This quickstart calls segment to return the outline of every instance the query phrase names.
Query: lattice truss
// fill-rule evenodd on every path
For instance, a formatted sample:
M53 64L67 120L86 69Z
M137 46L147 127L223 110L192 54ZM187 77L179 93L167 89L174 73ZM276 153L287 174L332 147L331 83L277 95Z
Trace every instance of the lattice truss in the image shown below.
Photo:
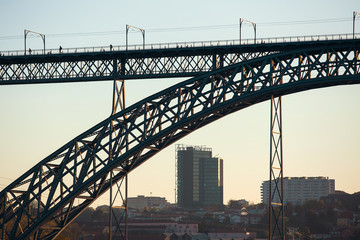
M359 45L346 45L324 48L296 52L280 53L238 63L185 81L144 99L112 116L80 135L40 162L3 190L0 194L0 220L2 239L24 239L31 236L35 239L53 239L77 216L98 197L110 188L110 170L114 170L113 184L158 152L193 131L226 115L262 101L270 99L272 95L282 95L319 87L360 83L360 72Z
M46 80L62 79L85 78L90 77L111 76L113 72L113 60L92 60L86 61L80 60L78 61L58 61L50 62L42 63L44 62L24 63L2 64L0 66L0 81L12 81L16 80L25 81L23 80L33 81L37 79L48 79Z
M264 56L271 54L270 52L247 52L245 53L217 54L211 55L179 56L181 57L164 57L144 58L140 58L128 59L125 64L125 75L137 77L143 75L154 75L158 76L164 74L171 74L192 73L192 75L196 75L214 70L214 69L232 65L240 62Z
M178 76L194 76L200 73L208 72L216 68L227 66L246 60L256 58L270 54L270 52L252 52L238 53L234 53L202 55L204 54L193 55L186 52L187 55L172 54L172 56L135 57L114 55L112 59L105 59L112 56L107 56L100 59L83 55L69 59L65 57L54 60L54 58L29 58L27 62L13 63L0 63L0 84L9 84L26 82L30 82L34 83L39 82L78 81L82 78L82 81L91 81L136 78L161 77Z
M270 184L269 199L270 197L269 206L269 239L285 239L286 231L285 233L284 210L284 205L283 176L283 161L282 138L282 125L281 96L274 98L273 96L271 99L271 108L270 139Z

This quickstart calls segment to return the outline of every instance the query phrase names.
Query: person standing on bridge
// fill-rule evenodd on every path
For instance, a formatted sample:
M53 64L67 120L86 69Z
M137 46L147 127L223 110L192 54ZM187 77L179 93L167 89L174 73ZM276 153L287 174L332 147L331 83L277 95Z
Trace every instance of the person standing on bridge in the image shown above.
M59 53L61 53L62 49L61 45L59 48Z

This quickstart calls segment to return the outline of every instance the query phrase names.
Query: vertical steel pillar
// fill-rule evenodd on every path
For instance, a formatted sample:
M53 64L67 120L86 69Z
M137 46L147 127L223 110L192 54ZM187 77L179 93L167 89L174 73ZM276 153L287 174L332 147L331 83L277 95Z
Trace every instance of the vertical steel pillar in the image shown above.
M283 162L282 139L282 115L281 96L277 97L271 96L271 112L270 135L270 169L269 192L269 239L281 239L285 240L284 211L284 199L283 176Z
M256 44L256 23L252 22L242 18L240 18L239 23L239 45L241 45L241 39L242 41L241 35L241 31L243 22L246 22L252 24L254 31L254 44Z
M112 218L113 202L113 191L112 193L113 185L113 171L110 171L110 191L109 196L110 200L109 209L109 224L108 228L109 232L109 240L113 239L112 238Z
M26 55L26 50L27 52L26 46L26 42L27 30L24 30L24 55Z
M109 227L109 240L116 239L120 239L116 236L118 232L122 240L128 240L128 225L127 221L128 213L128 206L127 202L128 196L128 175L125 171L125 175L119 182L113 183L113 182L114 170L109 173L111 174L110 179L110 184L114 185L116 190L115 191L115 195L113 195L113 187L110 188L110 192ZM120 206L114 206L116 199L119 198L122 205ZM120 216L116 214L115 208L123 212L121 212ZM115 221L115 231L113 231L113 218ZM118 169L122 172L123 170Z
M143 39L143 49L145 49L145 30L140 28L129 25L126 25L126 50L128 50L128 33L130 28L132 28L140 31L142 35Z
M1 239L4 240L5 240L5 221L6 205L7 193L5 192L4 196L4 200L2 204L3 204L2 209L2 215L3 213L2 221L0 227L1 225L1 231L2 231L1 235Z
M360 14L357 12L353 11L353 39L355 39L355 27L356 17L359 16L360 16Z
M110 194L109 217L109 240L115 239L117 233L119 232L121 236L121 239L126 240L128 239L128 226L127 222L128 214L128 175L126 172L124 177L118 182L113 183L113 177L115 176L114 171L120 170L118 169L110 171ZM125 80L114 80L113 89L113 98L112 109L111 116L125 109ZM120 218L117 217L114 209L117 208L123 210ZM121 206L115 207L114 204L118 197L121 201ZM114 233L112 232L113 222L113 218L116 223L116 227ZM112 162L112 148L110 143L110 156L109 158ZM124 231L121 231L121 223L124 223L125 227ZM116 190L115 196L113 193L113 186ZM122 191L121 187L126 188ZM123 169L119 171L124 171ZM126 192L123 194L121 193Z
M284 199L283 176L283 160L282 137L282 107L281 96L276 96L272 95L271 98L270 135L270 159L269 194L269 199L268 203L269 207L269 240L274 239L280 239L285 240L284 210ZM271 85L282 84L282 79L275 70L277 66L280 67L282 66L272 62L270 72L271 70Z
M125 101L125 81L123 80L114 80L113 89L113 96L112 111L112 115L113 115L125 109L126 104Z
M35 32L28 30L25 29L24 32L24 55L26 55L26 50L27 52L26 46L26 42L27 34L31 33L39 35L42 38L43 42L43 54L45 54L45 34L43 34ZM31 52L28 53L31 54Z
M356 13L354 10L353 15L353 40L355 37L355 23L356 17Z

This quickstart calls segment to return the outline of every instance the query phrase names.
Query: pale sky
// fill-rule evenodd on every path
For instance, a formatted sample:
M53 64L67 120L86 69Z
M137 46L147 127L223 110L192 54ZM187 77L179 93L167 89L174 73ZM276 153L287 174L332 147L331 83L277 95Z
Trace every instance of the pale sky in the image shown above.
M0 1L0 51L24 49L23 33L25 29L46 34L46 48L96 46L125 45L125 25L129 24L146 30L146 43L157 43L237 39L239 35L239 18L244 18L257 23L257 37L295 36L352 33L352 11L360 12L360 6L358 0L348 1L234 1L163 1L68 1L24 1ZM34 165L76 136L109 116L111 108L112 92L112 82L81 83L5 86L0 86L0 190ZM350 193L360 191L360 107L360 85L327 88L303 92L283 97L284 176L323 176L335 179L335 188ZM204 145L213 149L213 155L220 155L224 160L224 204L230 199L245 199L257 203L261 201L260 188L262 181L269 180L269 132L270 102L264 102L230 115L199 130L180 140L179 144ZM147 195L166 197L167 201L174 202L175 192L175 145L171 145L129 174L129 196ZM126 102L128 106L151 94L179 81L174 79L155 80L132 80L126 82ZM27 46L33 49L42 48L41 38L28 38ZM129 36L129 44L139 44L143 40L139 32L132 32ZM243 26L242 38L253 38L251 26ZM109 203L106 194L97 204ZM356 22L356 32L360 33L360 17Z

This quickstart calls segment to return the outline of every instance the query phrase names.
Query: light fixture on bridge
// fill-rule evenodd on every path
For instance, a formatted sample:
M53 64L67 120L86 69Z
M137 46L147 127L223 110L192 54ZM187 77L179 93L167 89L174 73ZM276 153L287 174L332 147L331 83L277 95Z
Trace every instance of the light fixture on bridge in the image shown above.
M353 40L355 37L355 27L356 17L360 17L360 13L359 13L355 11L353 11Z
M140 28L129 25L126 25L126 50L128 50L128 33L130 28L132 28L138 30L142 33L143 39L143 49L145 49L145 30Z
M248 23L252 25L254 29L254 43L256 43L256 23L250 21L242 18L240 18L239 23L240 28L239 29L239 36L240 46L241 44L241 30L243 22Z
M25 29L24 32L24 53L26 56L26 39L28 34L31 33L37 35L38 35L42 38L44 47L43 53L45 54L45 34L43 34L35 32L28 30ZM31 54L31 51L28 52Z

